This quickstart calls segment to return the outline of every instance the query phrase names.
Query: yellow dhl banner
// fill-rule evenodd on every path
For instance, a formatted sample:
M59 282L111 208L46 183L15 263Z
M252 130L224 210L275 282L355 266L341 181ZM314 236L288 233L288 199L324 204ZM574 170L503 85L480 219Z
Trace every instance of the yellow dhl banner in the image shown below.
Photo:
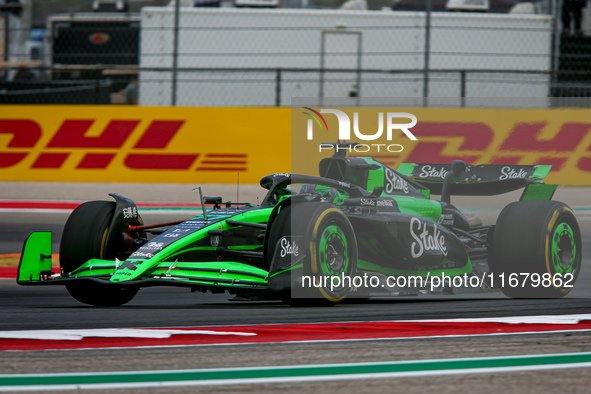
M261 177L270 173L291 171L291 155L308 155L298 149L291 150L291 132L305 133L305 118L292 129L291 108L198 107L34 106L0 106L0 181L41 181L179 183L235 183L239 172L241 183L257 183ZM401 137L396 142L404 146L402 153L370 152L377 159L394 168L401 162L448 163L457 158L473 164L552 164L553 168L546 182L569 186L591 186L591 109L491 109L395 108L396 112L414 113L419 123L411 129L418 142ZM329 142L338 139L336 121L327 115L328 128L325 140ZM310 153L310 173L317 176L317 162ZM302 108L294 108L294 115L300 116ZM375 119L368 130L377 126Z
M256 183L271 171L278 172L289 172L289 109L176 107L56 106L1 106L0 111L0 181L39 181L181 183L236 183L238 172L242 183Z
M545 182L568 186L591 186L591 110L583 109L486 109L434 108L341 108L336 114L334 109L320 108L294 108L292 115L292 171L297 172L316 172L319 159L330 154L319 142L335 142L339 135L350 135L351 139L362 144L347 155L352 156L371 156L394 169L401 163L450 163L457 158L471 164L483 164L530 165L541 164L554 166ZM408 130L418 140L414 141L400 127L390 130L391 116L395 126L415 123L408 121L416 116L417 123ZM302 160L298 152L312 152Z

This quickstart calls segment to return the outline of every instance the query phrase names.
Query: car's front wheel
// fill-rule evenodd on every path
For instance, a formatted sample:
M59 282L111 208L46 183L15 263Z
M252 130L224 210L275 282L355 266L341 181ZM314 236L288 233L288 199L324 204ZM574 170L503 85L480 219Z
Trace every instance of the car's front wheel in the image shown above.
M89 201L76 208L69 217L65 225L60 245L60 265L65 275L69 274L90 259L113 259L124 251L118 249L117 242L108 242L107 237L116 206L115 202L103 201ZM138 290L134 288L125 288L112 285L107 283L103 284L87 280L69 282L66 287L71 296L79 302L96 306L118 306L129 302L136 294Z
M332 306L342 301L352 288L351 282L356 272L357 262L357 245L352 226L343 212L332 204L313 202L309 203L299 203L283 207L275 221L270 236L273 247L281 247L283 239L301 240L301 245L295 245L298 249L298 253L306 256L293 271L297 276L292 277L292 287L290 292L283 295L283 301L292 306ZM284 237L291 234L292 238Z

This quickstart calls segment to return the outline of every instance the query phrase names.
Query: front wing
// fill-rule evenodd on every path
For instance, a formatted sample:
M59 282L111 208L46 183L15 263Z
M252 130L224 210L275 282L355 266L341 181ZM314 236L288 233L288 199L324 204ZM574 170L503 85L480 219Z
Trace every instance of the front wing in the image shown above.
M52 271L51 260L51 232L32 232L25 242L18 269L17 282L21 285L63 285L72 281L88 280L114 286L127 287L171 286L188 287L198 290L224 289L261 290L267 289L268 281L268 271L239 262L226 261L198 262L161 262L147 275L141 279L128 281L119 284L110 281L111 276L116 272L120 264L119 260L111 260L91 259L75 270L69 273L56 273Z

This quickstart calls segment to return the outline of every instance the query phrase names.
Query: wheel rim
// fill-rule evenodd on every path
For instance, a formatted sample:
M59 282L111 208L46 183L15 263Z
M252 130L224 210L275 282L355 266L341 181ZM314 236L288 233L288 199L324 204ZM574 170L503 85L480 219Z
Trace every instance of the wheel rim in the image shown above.
M348 245L345 233L343 231L339 226L333 224L326 227L322 232L319 243L319 261L322 273L324 275L331 277L338 276L340 279L342 274L346 274L349 266ZM339 288L333 289L337 291L346 287L341 285Z
M576 269L575 265L577 260L577 248L574 231L568 223L562 221L556 228L552 237L551 251L552 265L556 273L564 274L571 273Z

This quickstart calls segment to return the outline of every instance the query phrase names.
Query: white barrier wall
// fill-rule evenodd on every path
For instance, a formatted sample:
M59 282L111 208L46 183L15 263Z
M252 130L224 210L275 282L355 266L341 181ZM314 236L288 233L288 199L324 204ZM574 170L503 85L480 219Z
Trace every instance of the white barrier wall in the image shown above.
M417 72L409 74L379 74L363 73L360 82L361 97L422 97L422 70L424 66L425 32L425 14L416 12L271 9L267 10L223 8L219 9L182 8L180 20L179 51L179 68L212 68L211 72L178 72L178 105L275 105L277 75L272 71L225 73L213 70L222 68L305 69L318 69L324 64L328 68L356 69L358 63L362 70L408 70ZM430 68L438 70L502 70L549 71L551 62L551 17L543 15L485 14L477 13L433 13L431 19L431 45ZM142 14L141 67L171 68L173 64L172 50L173 42L174 8L145 7ZM512 97L546 97L549 89L549 76L542 74L519 76L520 86L515 86L516 74L504 74L498 78L471 74L473 91L466 92L473 97L506 97L509 90ZM281 103L288 106L290 97L317 97L321 91L324 96L344 96L355 87L350 83L331 86L327 81L332 76L325 73L325 83L320 87L319 73L291 73L282 74ZM168 71L142 72L141 105L171 105L172 73ZM445 74L445 81L430 84L430 97L459 97L460 74ZM335 73L332 78L352 79L352 74ZM327 34L336 39L326 39ZM480 79L492 80L481 83Z

